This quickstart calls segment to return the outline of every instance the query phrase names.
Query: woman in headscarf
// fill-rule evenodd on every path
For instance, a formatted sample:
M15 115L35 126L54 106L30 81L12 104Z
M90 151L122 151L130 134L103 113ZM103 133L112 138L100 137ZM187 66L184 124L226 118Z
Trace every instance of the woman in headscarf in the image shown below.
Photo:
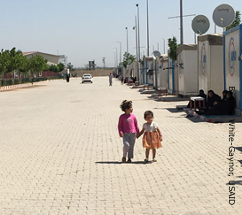
M205 115L233 115L235 111L236 104L235 99L233 96L231 91L227 91L225 100L221 100L218 104L212 106L211 109L208 110L203 113Z
M213 105L217 105L219 101L220 102L221 101L221 97L216 94L215 94L213 90L209 90L208 93L208 99L206 107L207 109L211 109L211 108Z
M208 93L208 97L206 105L206 106L205 110L204 108L200 108L198 112L197 110L196 113L200 115L205 114L214 106L215 106L221 101L221 97L216 94L215 94L213 90L209 90Z
M224 100L222 107L221 105L221 114L228 115L233 115L235 113L236 103L235 99L231 91L227 91L226 98L225 102Z

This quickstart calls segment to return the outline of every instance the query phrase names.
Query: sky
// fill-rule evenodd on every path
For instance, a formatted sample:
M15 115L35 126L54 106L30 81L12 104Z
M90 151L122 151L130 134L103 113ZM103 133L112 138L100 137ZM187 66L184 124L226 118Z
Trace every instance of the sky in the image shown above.
M141 55L147 55L147 0L59 0L10 0L1 2L1 22L0 41L1 49L11 49L15 47L23 52L36 51L57 55L65 55L67 58L67 63L71 63L75 67L84 67L93 59L98 67L104 67L103 58L105 58L105 67L111 67L117 65L120 61L120 52L123 60L123 54L127 51L133 55L136 55L136 36L134 28L135 24L135 16L137 16L137 9L136 4L139 4L139 17L140 39ZM149 51L150 55L155 50L167 53L167 40L175 36L180 44L180 18L167 19L180 15L180 0L148 0L149 36ZM231 0L227 1L213 0L183 0L183 15L204 15L210 20L210 28L206 34L215 33L215 26L212 17L214 9L221 4L229 4L235 9L233 10L242 12L242 5L240 0ZM184 44L190 44L194 43L195 39L191 26L194 16L187 16L183 18ZM222 28L216 27L216 33L222 33Z

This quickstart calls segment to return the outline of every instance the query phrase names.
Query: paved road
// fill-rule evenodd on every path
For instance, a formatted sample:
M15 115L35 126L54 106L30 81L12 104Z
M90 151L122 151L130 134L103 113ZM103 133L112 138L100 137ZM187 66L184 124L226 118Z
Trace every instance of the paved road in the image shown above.
M242 124L235 124L235 135L233 145L237 147L233 156L235 177L229 176L229 124L211 124L203 122L192 121L182 112L175 112L174 108L176 104L183 104L187 102L156 102L135 90L114 80L113 87L108 86L108 77L96 77L93 84L80 84L82 79L71 79L69 84L63 80L43 82L34 87L2 92L0 94L1 107L0 112L0 215L23 215L27 214L56 215L94 214L103 215L128 215L132 214L141 215L155 214L160 215L240 215L242 207L242 187L241 154ZM141 143L141 138L137 140L135 148L135 157L132 164L121 164L122 150L122 141L117 132L118 117L122 113L119 106L123 99L133 100L134 113L137 117L140 129L144 123L143 114L145 110L152 110L163 134L163 148L158 150L157 163L143 164L144 150ZM233 179L236 181L235 190L235 204L231 206L229 202L229 189L228 182Z

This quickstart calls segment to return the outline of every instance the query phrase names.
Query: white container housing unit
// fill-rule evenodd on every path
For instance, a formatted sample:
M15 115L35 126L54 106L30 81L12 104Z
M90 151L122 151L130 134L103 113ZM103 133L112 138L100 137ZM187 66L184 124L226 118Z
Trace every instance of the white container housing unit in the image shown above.
M205 94L207 94L208 90L212 90L217 94L221 96L224 89L223 65L223 38L222 34L207 34L209 35L204 35L198 36L198 64L199 88L204 90Z
M154 85L153 84L153 74L154 70L153 57L144 57L143 60L144 64L143 65L142 74L141 74L143 82L142 84Z
M157 77L156 82L157 88L163 88L168 89L168 56L167 54L163 54L156 58L155 70L155 74Z
M183 96L196 95L198 94L198 82L197 61L197 45L195 44L185 44L178 47L177 49L178 77L178 94Z
M236 101L236 112L235 110L236 115L241 115L242 111L242 92L241 94L242 88L242 24L229 30L225 32L224 32L223 36L224 48L223 52L224 58L224 89L232 91Z

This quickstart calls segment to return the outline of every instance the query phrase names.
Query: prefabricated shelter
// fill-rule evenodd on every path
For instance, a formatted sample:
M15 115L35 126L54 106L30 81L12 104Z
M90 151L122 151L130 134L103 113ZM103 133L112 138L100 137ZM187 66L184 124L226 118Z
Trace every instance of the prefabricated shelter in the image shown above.
M133 66L131 63L129 66L128 64L126 68L124 68L124 70L123 77L125 78L129 77L127 78L132 77L133 70Z
M178 47L177 49L178 77L178 94L184 96L193 95L197 95L198 93L198 82L197 61L197 45L195 44L185 44Z
M241 115L242 111L242 92L241 94L242 88L242 24L229 30L223 33L223 37L224 47L223 51L224 61L224 89L228 90L233 91L234 96L236 101L236 113L237 115Z
M153 59L155 58L151 57L144 57L143 60L143 67L141 77L142 75L143 84L153 85L153 78L154 66Z
M209 35L204 35L198 36L198 73L199 81L198 79L199 85L198 89L203 89L206 94L209 90L213 90L216 94L221 95L224 88L223 65L223 38L222 34L207 34Z
M156 58L155 65L155 71L154 76L155 74L154 85L158 88L164 88L168 89L168 55L166 54L162 54Z
M169 56L169 51L168 53L168 93L171 94L177 94L178 88L177 72L178 72L176 65L175 67L175 63Z
M139 81L140 79L139 75L140 77L139 72L139 62L135 61L132 63L133 69L133 77L136 77L136 80Z

